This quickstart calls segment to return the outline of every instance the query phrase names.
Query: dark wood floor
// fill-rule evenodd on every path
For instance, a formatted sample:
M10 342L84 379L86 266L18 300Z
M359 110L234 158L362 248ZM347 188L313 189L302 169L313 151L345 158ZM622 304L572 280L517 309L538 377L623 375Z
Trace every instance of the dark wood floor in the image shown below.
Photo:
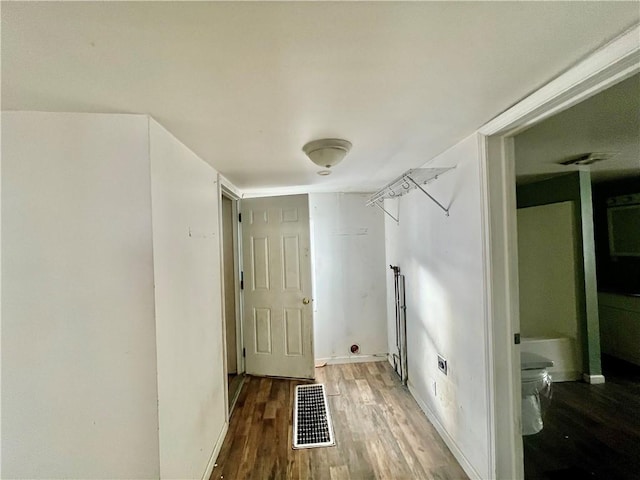
M591 385L580 382L567 382L554 384L552 403L544 418L544 429L538 434L524 438L525 476L527 480L573 478L617 480L640 479L640 368L604 357L603 370L607 382L602 385Z
M317 369L317 382L325 384L335 431L336 443L335 447L293 450L291 444L293 394L295 386L304 382L290 380L247 377L233 413L228 433L210 480L273 479L386 479L467 479L466 475L407 390L401 386L395 374L386 361L360 364L332 365Z

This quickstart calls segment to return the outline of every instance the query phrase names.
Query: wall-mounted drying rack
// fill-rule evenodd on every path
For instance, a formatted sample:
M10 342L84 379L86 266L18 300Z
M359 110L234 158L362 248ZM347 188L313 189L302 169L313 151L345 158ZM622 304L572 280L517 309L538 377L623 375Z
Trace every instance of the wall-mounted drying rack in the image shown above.
M416 188L421 191L449 216L449 209L445 207L423 188L423 186L435 180L441 175L456 167L446 167L442 168L424 168L412 169L407 171L381 189L370 197L365 205L370 206L376 206L396 221L400 221L384 208L383 203L384 199L390 199L399 197Z

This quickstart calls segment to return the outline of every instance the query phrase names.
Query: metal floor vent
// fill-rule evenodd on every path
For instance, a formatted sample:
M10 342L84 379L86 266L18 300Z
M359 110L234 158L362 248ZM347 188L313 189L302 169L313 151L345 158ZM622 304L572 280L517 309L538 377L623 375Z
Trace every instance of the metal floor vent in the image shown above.
M325 389L323 384L313 384L311 385L300 385L296 387L295 392L293 427L293 449L322 447L335 445L334 434L328 407Z

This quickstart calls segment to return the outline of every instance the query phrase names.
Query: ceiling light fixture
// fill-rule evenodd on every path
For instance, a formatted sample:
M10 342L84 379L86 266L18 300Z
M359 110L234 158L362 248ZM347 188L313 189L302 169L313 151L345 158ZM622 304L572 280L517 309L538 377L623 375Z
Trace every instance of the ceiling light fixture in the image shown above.
M341 162L351 148L352 144L348 141L341 139L321 139L309 142L303 146L304 153L317 165L324 168L329 169ZM322 175L327 175L328 173L318 173Z

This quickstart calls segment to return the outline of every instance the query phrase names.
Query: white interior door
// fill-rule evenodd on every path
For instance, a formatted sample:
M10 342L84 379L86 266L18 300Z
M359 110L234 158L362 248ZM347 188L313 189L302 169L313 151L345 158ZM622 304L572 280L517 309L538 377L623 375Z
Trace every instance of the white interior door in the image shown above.
M300 378L314 378L313 333L312 321L309 216L308 195L290 196L245 199L241 201L244 272L244 310L243 327L247 374Z

